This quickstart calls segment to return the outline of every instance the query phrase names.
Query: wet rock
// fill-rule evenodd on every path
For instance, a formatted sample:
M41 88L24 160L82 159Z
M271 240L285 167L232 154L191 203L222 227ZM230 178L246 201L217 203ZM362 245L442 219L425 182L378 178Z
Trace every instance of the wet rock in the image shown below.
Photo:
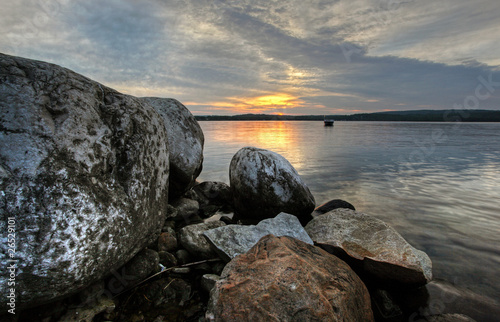
M127 275L127 280L131 285L135 285L154 273L155 273L159 266L159 255L157 252L150 249L145 249L140 251L135 257L124 266L124 271Z
M382 221L368 215L350 209L340 208L317 217L310 222L305 228L307 232L314 242L329 252L342 258L373 277L386 281L411 285L424 285L432 279L432 266L430 258L423 252L416 249L406 242L404 238L392 228Z
M160 251L159 253L158 251L159 258L159 262L167 268L173 267L178 265L177 258L171 253L164 251Z
M175 237L175 233L169 232L162 232L159 237L158 240L158 250L160 251L164 251L169 252L174 251L177 247L177 238Z
M245 253L257 243L264 236L271 234L277 237L283 236L287 236L295 238L307 243L313 245L313 242L296 217L292 215L284 213L280 213L279 215L273 218L263 220L255 226L251 225L246 226L240 225L229 225L205 231L204 234L222 259L229 261L237 255Z
M130 260L135 254L156 239L165 217L168 197L169 162L168 139L162 119L154 109L131 96L125 95L62 67L42 62L0 54L0 188L0 218L14 217L16 225L16 257L19 261L16 289L22 290L17 299L17 307L37 305L55 298L71 294L101 279ZM7 247L0 249L0 266L7 267ZM7 285L8 270L0 270L0 285ZM1 288L1 297L7 296L7 288ZM8 244L3 234L1 245Z
M204 290L208 293L212 290L218 280L220 280L220 276L219 275L211 274L204 274L201 279L201 285Z
M348 202L340 199L336 199L329 201L315 208L312 214L313 217L326 213L335 209L341 208L345 208L349 209L356 210L354 206Z
M230 164L230 186L236 212L242 219L261 219L274 217L282 211L297 216L303 225L312 218L310 215L315 205L314 198L309 190L297 172L289 162L279 154L266 150L250 147L246 147L238 151L233 157Z
M177 100L169 98L144 97L139 100L150 105L160 114L163 119L168 137L168 142L170 161L170 169L169 190L172 198L180 196L192 185L200 173L202 169L204 136L201 128L195 118L187 108Z
M194 257L204 259L208 259L212 258L217 257L216 253L212 249L210 245L207 240L203 237L203 233L208 230L223 226L226 224L218 220L211 222L203 223L187 226L183 228L179 231L180 242L185 249Z
M368 291L357 275L341 260L319 248L289 237L276 237L269 235L264 237L248 252L235 258L226 266L221 277L211 292L206 317L210 321L318 321L373 321Z

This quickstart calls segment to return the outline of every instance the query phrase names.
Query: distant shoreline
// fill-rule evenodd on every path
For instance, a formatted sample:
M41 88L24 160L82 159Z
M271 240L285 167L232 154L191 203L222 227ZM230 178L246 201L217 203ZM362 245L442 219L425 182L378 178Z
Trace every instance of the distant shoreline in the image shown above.
M326 118L338 121L391 121L414 122L500 122L500 110L416 110L412 111L401 111L387 112L367 113L347 115L283 115L261 114L221 115L195 115L197 121L322 121Z

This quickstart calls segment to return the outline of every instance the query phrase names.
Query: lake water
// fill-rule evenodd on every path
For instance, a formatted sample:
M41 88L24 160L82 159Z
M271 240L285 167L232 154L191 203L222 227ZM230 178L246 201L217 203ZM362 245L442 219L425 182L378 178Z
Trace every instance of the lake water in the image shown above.
M389 122L336 122L334 127L324 127L321 121L205 121L200 123L205 135L204 168L200 176L199 181L221 181L229 183L229 164L233 155L243 146L253 146L274 151L284 156L297 170L315 197L317 206L331 199L343 199L353 204L358 210L383 220L392 226L415 247L426 252L432 258L434 278L442 278L480 294L496 299L500 298L500 130L500 123L411 123Z

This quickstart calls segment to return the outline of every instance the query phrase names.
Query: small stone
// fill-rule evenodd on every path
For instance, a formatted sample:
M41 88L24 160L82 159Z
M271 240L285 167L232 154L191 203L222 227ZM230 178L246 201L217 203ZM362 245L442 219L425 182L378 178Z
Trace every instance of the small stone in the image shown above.
M174 251L177 247L177 238L175 237L175 233L173 234L169 232L165 232L161 233L158 239L158 250L160 251L164 251L169 252Z
M164 251L160 251L159 253L158 251L160 262L160 264L164 265L167 268L174 267L172 266L177 266L177 258L171 253Z
M213 274L204 274L201 279L201 285L204 290L208 293L210 293L210 292L215 285L215 284L219 279L220 281L220 276Z
M169 232L175 235L175 221L171 220L166 220L162 229L162 232Z
M225 223L218 221L211 222L203 223L192 225L186 226L179 231L180 242L185 249L195 258L208 259L217 257L217 256L204 236L203 237L203 232L218 227L225 226Z
M181 264L186 264L191 262L192 260L192 258L188 251L184 250L186 249L181 249L177 251L176 252L176 258L178 259L178 263Z

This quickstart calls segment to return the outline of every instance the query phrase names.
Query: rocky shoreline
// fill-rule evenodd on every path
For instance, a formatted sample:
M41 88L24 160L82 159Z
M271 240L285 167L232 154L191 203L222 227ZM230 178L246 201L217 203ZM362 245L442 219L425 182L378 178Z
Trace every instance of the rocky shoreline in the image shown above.
M4 305L0 320L29 321L262 321L268 320L383 321L474 321L464 313L486 322L500 310L497 304L473 297L467 300L475 306L467 308L455 304L466 298L466 293L441 301L439 308L432 307L432 289L442 290L441 294L457 294L457 288L432 279L432 264L427 254L414 248L392 228L380 220L355 210L354 206L343 200L334 200L316 208L314 197L291 164L277 153L252 147L243 148L235 154L229 168L230 182L197 182L203 163L203 132L190 111L175 99L139 98L123 94L57 65L0 54L0 174L2 233L0 264L5 268L11 260L16 260L15 289L15 316ZM16 224L16 253L11 258L4 243L7 219L13 217ZM9 273L2 271L0 278L2 298L7 298Z

